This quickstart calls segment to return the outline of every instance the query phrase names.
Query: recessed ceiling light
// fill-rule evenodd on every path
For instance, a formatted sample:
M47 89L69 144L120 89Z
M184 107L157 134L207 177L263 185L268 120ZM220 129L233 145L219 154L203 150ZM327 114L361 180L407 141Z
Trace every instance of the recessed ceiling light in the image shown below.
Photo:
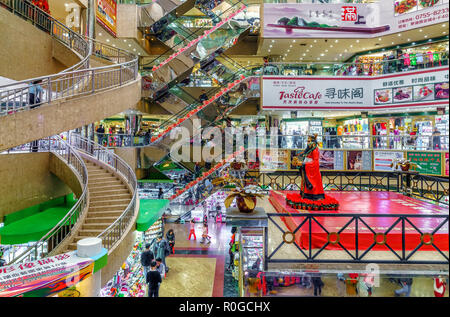
M303 60L303 58L301 58L298 60Z
M124 38L124 42L127 42L126 38L125 40Z
M288 52L290 52L289 48L287 51Z
M270 48L268 51L269 52L271 52Z
M315 43L317 43L317 40L312 41Z
M351 49L353 46L354 45L350 45Z
M276 42L274 41L276 40L272 40L272 43Z
M336 38L335 43L338 43L338 40Z
M339 54L340 57L344 56L342 55L344 54Z
M356 39L356 43L359 43L361 41L357 40Z
M339 59L335 58L335 62L336 61Z
M334 45L330 45L330 48L334 47L332 46Z
M446 34L446 31L445 31L443 32L442 33L442 34Z
M100 32L97 34L100 36L102 36L102 33Z
M415 45L417 43L413 42L412 45Z
M310 45L311 49L313 46L314 45Z
M274 47L272 46L274 45L269 45L270 48Z
M293 46L294 45L290 45L291 49Z
M110 42L110 40L108 39L106 39L106 42Z
M345 49L344 52L347 52L347 49Z
M320 60L319 56L317 59L318 60Z
M303 52L303 56L306 56L305 52L304 54Z
M412 40L411 39L407 39L408 42Z
M392 45L396 43L392 42L391 45L392 43Z
M380 38L377 40L381 41L383 39Z
M133 45L129 44L127 45L130 47Z
M295 43L297 41L295 39L291 42Z
M401 34L401 33L399 33L398 35L400 38Z
M426 38L429 36L427 35L423 36Z
M446 25L447 24L442 24L442 27L445 27Z
M309 52L309 49L307 49L306 52Z
M326 54L321 53L320 56L324 56Z
M420 29L419 28L419 32L422 32L424 30Z

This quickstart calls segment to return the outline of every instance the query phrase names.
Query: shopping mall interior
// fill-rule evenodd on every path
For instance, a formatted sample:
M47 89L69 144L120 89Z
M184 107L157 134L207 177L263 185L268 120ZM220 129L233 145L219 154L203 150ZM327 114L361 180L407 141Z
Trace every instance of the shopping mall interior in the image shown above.
M449 0L0 0L0 179L0 268L0 297L289 297L449 297Z

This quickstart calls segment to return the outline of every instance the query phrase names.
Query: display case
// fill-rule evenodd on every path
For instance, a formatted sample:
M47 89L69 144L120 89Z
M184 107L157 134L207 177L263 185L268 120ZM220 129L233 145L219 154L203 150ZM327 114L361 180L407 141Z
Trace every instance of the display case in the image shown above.
M152 244L154 240L159 236L163 236L164 234L164 222L162 218L157 219L155 222L148 230L143 233L144 242Z

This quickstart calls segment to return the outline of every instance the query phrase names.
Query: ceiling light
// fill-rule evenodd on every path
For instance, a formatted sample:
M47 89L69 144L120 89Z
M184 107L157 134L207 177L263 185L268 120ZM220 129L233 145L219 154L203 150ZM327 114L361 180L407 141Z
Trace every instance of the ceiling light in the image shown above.
M303 52L303 56L306 56L305 52L304 54Z
M127 42L126 38L125 40L124 38L124 42Z
M276 40L272 40L272 43L276 42L274 41Z
M383 39L380 38L377 40L381 41Z
M307 49L306 52L309 52L309 49Z
M271 52L270 48L268 51L269 52Z
M319 56L317 59L318 60L320 60Z
M344 52L347 52L347 49L345 49Z
M272 46L274 45L269 45L270 48L274 47Z
M325 52L328 52L328 49L326 49Z
M442 34L446 34L446 31L445 31L443 32L442 33Z
M429 36L427 35L423 36L426 38Z
M317 40L312 41L315 43L317 43Z
M339 54L339 55L341 58L343 54Z
M295 43L297 41L295 39L291 42Z
M301 58L298 60L303 60L303 58Z
M326 54L321 53L320 56L324 56Z
M338 43L338 40L336 38L335 43Z
M133 50L134 51L136 51L135 47Z
M353 46L354 45L350 45L351 49Z
M127 45L130 47L133 45L129 44Z
M100 36L102 36L102 33L100 32L97 34Z
M110 40L108 39L106 39L106 42L110 42Z
M395 42L390 43L393 45L394 43Z
M422 32L424 30L420 29L419 28L419 32Z
M407 39L408 42L412 40L411 39Z
M337 61L339 59L336 58L333 60Z
M330 45L330 48L334 47L332 46L334 45Z
M314 45L310 45L311 49L313 46Z
M356 43L359 43L361 41L357 40L356 39Z
M447 24L442 24L442 27L445 27L446 25Z
M398 35L400 38L401 34L401 33L399 33Z
M294 45L290 45L291 49L293 46Z

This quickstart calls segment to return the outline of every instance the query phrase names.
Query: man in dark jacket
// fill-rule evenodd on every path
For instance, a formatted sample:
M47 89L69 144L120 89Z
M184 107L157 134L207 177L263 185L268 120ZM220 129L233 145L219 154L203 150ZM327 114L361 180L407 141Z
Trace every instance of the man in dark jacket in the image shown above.
M167 241L162 236L158 236L155 241L153 247L153 253L156 258L161 258L162 262L165 266L165 268L166 272L170 271L166 263L165 259L170 253L170 247Z
M154 255L152 251L150 249L151 244L146 244L145 249L145 250L141 255L141 265L143 266L144 272L144 276L147 276L147 274L150 270L150 266L152 262L154 259Z
M161 275L156 269L156 262L152 260L150 271L147 273L146 277L146 281L148 285L148 297L158 297L159 295L159 290L160 284L162 281Z

